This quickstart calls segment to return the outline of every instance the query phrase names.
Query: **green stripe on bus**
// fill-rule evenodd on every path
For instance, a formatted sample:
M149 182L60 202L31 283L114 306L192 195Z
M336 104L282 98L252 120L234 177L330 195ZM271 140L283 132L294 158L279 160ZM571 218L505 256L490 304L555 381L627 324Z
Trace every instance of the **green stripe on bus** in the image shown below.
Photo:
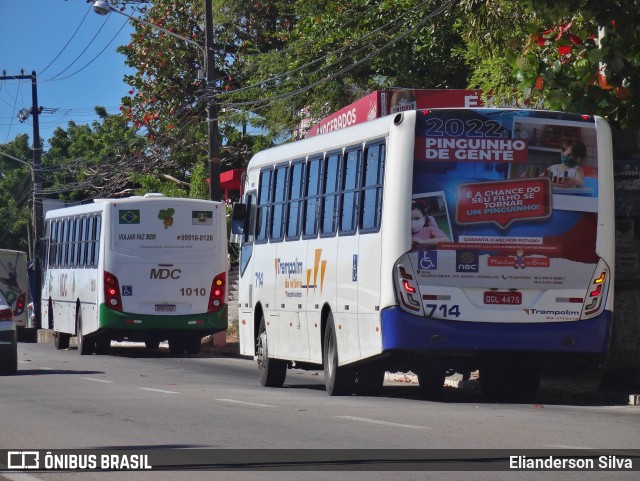
M228 326L228 307L226 304L216 312L199 314L162 316L163 315L147 315L137 314L115 311L109 308L103 303L100 307L99 327L105 329L151 330L158 329L204 331L217 330L226 330ZM195 323L198 321L204 321L204 323Z

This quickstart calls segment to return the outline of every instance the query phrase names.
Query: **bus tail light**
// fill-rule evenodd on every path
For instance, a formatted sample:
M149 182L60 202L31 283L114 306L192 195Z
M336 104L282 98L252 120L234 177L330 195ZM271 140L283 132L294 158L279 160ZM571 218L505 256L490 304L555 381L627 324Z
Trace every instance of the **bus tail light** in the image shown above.
M118 280L116 276L104 270L104 294L106 305L113 310L122 311L122 302L120 292L119 284Z
M226 273L221 273L214 278L212 283L208 307L208 312L214 312L218 310L223 307L225 301L226 285Z
M423 314L422 304L418 285L410 263L408 257L404 257L396 264L395 271L395 280L397 296L403 310L412 314L421 315Z
M602 260L598 266L593 276L587 292L586 298L584 302L584 315L587 317L592 317L601 313L604 307L604 303L607 294L609 283L609 270Z
M13 312L14 316L16 316L20 315L25 311L26 303L26 293L23 293L18 296Z
M13 313L12 309L8 308L6 309L0 309L0 320L6 321L8 320L12 320L13 318Z

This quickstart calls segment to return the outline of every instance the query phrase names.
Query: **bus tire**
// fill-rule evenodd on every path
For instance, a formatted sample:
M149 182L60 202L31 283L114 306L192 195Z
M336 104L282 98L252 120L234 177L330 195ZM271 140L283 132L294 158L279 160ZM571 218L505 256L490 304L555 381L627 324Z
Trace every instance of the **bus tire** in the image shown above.
M171 354L176 355L181 355L185 353L186 347L186 341L181 335L177 335L169 338L169 350Z
M355 389L356 395L374 395L379 393L383 386L385 374L385 370L381 368L363 366L363 369L358 371L356 379Z
M76 326L76 339L78 351L79 355L90 355L94 352L95 344L92 340L87 338L83 333L82 320L81 310L78 308L76 319L77 317Z
M265 320L262 314L260 322L258 334L256 341L256 355L258 366L258 374L261 385L268 387L282 387L286 378L287 370L287 365L285 361L271 358L268 355L269 351Z
M12 376L16 374L18 369L18 365L17 346L16 348L9 357L4 365L4 367L0 367L0 376Z
M483 361L480 370L480 385L483 398L489 401L522 401L534 399L538 391L541 375L541 365L536 362L537 358L523 353L494 355L491 359Z
M54 345L57 350L64 350L69 348L70 338L71 337L69 334L56 331L54 331L53 336L54 341Z
M156 350L158 349L160 345L160 341L157 339L149 339L145 340L145 345L146 349L152 350Z
M109 354L111 343L111 339L107 335L101 334L95 341L95 351L97 355L105 355Z
M194 336L186 337L185 344L186 354L199 354L201 350L201 337L198 335Z
M446 369L435 368L431 369L420 370L416 373L418 378L420 392L423 397L437 396L442 390L446 376Z
M355 373L352 367L348 366L339 366L336 331L332 313L329 312L325 331L323 351L324 371L325 386L328 395L333 396L344 396L352 394L354 389Z

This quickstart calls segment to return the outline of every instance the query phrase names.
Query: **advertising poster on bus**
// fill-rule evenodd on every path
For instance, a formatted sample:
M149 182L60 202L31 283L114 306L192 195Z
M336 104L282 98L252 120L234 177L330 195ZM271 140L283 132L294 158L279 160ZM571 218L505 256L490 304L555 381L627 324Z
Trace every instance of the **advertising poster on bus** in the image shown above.
M412 242L412 261L422 283L441 286L474 287L489 286L501 289L585 289L585 278L591 278L599 257L596 252L598 198L596 129L592 118L576 115L562 118L545 111L444 109L418 112L414 158L413 197L411 216Z

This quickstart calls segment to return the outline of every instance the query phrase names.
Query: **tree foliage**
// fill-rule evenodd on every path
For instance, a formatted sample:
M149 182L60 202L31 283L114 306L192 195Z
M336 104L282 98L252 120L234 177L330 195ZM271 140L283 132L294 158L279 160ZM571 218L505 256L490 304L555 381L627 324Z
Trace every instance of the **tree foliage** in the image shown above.
M500 100L504 100L510 90L519 100L529 103L540 103L552 109L602 115L616 128L640 127L640 0L614 0L607 2L591 0L519 0L515 2L501 1L491 2L491 7L478 0L467 0L462 3L466 9L468 24L465 37L482 59L474 71L475 86L487 87L487 78L492 81ZM500 75L492 74L484 68L492 62L499 67ZM510 27L506 32L500 32L498 25L508 19ZM482 50L495 39L502 40L495 49ZM505 19L494 15L495 10L508 13ZM470 27L475 22L487 27L486 29ZM482 56L483 51L492 53ZM469 62L474 56L468 55Z
M32 158L32 150L29 146L27 134L21 134L11 142L0 146L0 226L0 248L28 251L32 204L31 173L29 166L17 161L13 157L29 164Z

